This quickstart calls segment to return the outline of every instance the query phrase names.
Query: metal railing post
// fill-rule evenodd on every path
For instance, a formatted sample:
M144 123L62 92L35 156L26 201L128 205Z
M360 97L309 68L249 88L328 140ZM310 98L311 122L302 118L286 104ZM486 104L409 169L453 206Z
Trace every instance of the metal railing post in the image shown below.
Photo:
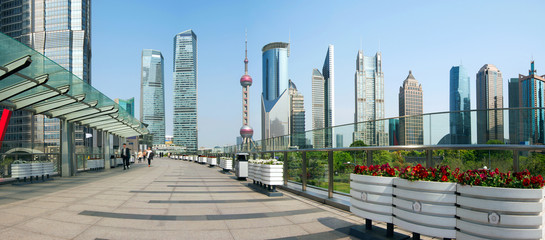
M369 166L373 164L373 152L372 150L368 150L366 151L367 159L367 166Z
M334 162L334 152L332 151L328 151L328 198L333 198L334 184L333 180L334 180L333 168Z
M513 150L513 166L514 172L518 172L519 170L519 151L517 150Z
M304 150L302 153L302 174L301 178L302 184L302 191L306 191L307 183L307 162L306 153Z
M283 174L284 186L287 186L288 184L288 167L289 163L288 156L288 152L284 152L284 159Z
M433 151L431 150L426 150L426 167L433 167L433 164L432 159Z

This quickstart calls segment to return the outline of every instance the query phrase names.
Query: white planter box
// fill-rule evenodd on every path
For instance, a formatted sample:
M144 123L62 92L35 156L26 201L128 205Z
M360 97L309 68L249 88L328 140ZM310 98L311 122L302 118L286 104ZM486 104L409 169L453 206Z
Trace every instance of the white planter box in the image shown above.
M200 163L207 163L207 157L200 157Z
M225 170L232 170L232 160L230 159L225 159L221 158L220 161L220 167L224 169Z
M52 162L48 162L43 164L43 171L46 176L48 174L51 175L54 173L54 164Z
M456 183L442 182L415 181L413 182L399 178L395 178L394 181L393 215L394 213L393 223L403 229L413 232L435 237L448 238L456 238L456 205L456 197L455 193L456 189Z
M351 174L350 177L351 180L350 185L351 204L350 211L356 215L366 219L374 220L389 223L393 223L393 205L392 207L393 199L393 185L395 177L390 177L372 176L356 174Z
M248 163L248 178L254 180L254 181L256 180L255 177L255 165L257 164L253 163Z
M43 164L41 163L30 163L31 167L31 176L39 176L43 175Z
M544 200L545 193L543 189L531 189L499 188L475 186L469 186L457 185L457 191L460 195L457 198L458 207L457 212L458 219L456 225L459 230L455 238L462 239L545 239L543 228L544 223L543 210L545 209Z
M208 158L208 163L212 166L216 166L217 164L217 158Z
M11 168L12 178L22 178L31 176L31 165L27 163L23 164L11 164Z
M260 179L263 184L270 185L283 185L283 165L271 165L259 164L260 166Z

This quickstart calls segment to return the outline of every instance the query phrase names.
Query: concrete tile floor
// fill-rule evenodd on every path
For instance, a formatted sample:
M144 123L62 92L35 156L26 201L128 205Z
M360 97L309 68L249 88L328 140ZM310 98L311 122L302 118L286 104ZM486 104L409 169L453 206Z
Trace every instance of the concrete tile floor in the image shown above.
M235 180L233 175L221 173L218 168L211 168L191 162L157 158L149 168L143 164L136 164L129 170L124 171L119 168L98 172L82 173L75 177L61 178L46 182L20 186L0 185L0 239L214 239L354 239L346 234L349 227L364 224L364 220L347 212L284 192L284 197L273 199L249 189L244 182Z

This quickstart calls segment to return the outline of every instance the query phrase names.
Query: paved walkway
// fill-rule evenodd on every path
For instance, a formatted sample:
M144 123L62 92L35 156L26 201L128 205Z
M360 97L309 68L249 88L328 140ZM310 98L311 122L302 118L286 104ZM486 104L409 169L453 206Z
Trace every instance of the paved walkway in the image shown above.
M353 239L346 234L351 226L364 224L363 220L349 213L284 192L284 197L269 197L253 191L244 184L248 183L235 180L233 175L221 173L218 168L211 168L191 162L157 159L150 166L137 164L127 171L118 168L96 173L83 173L76 177L62 178L47 182L18 186L5 185L0 187L0 239L199 239Z

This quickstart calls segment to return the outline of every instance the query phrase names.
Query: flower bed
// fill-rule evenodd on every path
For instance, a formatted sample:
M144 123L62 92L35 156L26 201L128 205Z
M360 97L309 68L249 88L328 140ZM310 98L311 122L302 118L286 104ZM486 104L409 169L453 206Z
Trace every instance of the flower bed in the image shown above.
M543 216L545 192L543 188L545 182L541 175L533 176L527 171L515 173L500 173L497 168L493 171L485 169L460 172L458 168L453 171L447 166L436 168L425 168L419 165L402 169L387 166L356 166L351 177L351 211L362 218L382 221L388 223L392 222L402 228L414 232L436 237L466 239L537 239L545 237L543 227L545 220ZM394 196L392 201L389 200L392 192ZM392 211L388 215L390 207Z

